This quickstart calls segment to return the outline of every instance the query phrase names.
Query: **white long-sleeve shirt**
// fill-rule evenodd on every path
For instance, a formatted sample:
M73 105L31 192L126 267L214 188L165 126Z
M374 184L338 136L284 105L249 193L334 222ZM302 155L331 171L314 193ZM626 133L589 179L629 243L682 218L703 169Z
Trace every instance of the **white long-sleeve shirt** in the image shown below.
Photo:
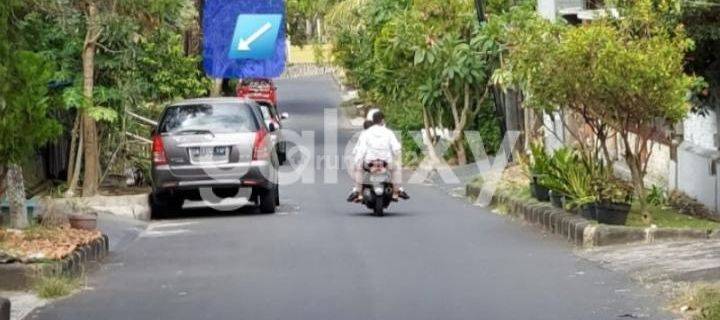
M354 149L354 159L356 164L360 164L371 161L378 160L382 160L391 163L401 155L402 146L395 135L394 132L381 125L375 125L362 132Z

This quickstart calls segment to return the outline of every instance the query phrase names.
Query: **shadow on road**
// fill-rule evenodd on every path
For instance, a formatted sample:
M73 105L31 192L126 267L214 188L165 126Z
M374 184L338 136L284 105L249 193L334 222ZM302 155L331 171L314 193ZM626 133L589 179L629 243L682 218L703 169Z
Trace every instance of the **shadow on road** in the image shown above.
M271 214L265 214L260 212L258 208L252 205L249 205L238 209L225 211L223 210L218 210L210 208L189 208L174 212L165 214L161 219L152 219L152 221L184 220L185 219L208 219L217 218L238 217L261 216L274 216Z
M415 214L396 212L385 212L383 216L382 217L374 215L372 212L368 211L367 212L355 213L349 213L348 216L355 217L374 218L378 219L389 218L395 218L410 217L415 216Z

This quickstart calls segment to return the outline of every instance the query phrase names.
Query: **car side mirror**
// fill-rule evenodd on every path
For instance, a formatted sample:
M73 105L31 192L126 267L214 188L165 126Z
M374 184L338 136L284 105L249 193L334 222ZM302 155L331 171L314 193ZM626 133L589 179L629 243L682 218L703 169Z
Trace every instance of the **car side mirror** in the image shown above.
M289 118L289 114L286 112L282 112L280 116L282 120L285 120Z
M278 130L278 128L276 124L272 122L268 125L268 128L270 132L274 132Z

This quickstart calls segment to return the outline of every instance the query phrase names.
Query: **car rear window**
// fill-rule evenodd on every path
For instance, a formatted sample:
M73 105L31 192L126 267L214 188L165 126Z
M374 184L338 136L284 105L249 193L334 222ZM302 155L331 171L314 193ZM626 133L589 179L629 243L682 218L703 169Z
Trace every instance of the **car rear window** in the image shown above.
M253 79L249 80L244 80L241 85L246 86L257 88L261 88L270 87L271 85L270 81L265 79Z
M168 108L162 121L160 127L160 133L171 133L183 131L209 131L213 133L232 133L255 132L258 130L259 126L254 114L248 105L242 104L200 104L196 105L192 105L172 106Z

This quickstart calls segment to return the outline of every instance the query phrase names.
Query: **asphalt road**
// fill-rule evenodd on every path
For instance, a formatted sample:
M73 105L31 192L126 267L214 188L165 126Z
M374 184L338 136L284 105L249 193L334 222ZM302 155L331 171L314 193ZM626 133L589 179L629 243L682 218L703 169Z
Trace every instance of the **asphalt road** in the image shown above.
M178 212L175 219L151 222L148 229L112 257L102 268L89 276L87 290L36 311L29 319L170 319L241 319L254 320L277 319L335 320L366 319L625 319L629 318L664 319L669 317L659 311L661 306L651 293L631 283L624 275L604 270L592 263L577 258L566 243L454 198L432 186L414 185L408 187L413 200L391 207L389 216L382 218L372 217L367 209L344 202L350 186L347 175L339 173L340 183L324 183L319 172L313 184L299 183L283 187L281 214L261 215L248 208L229 213L218 213L206 210ZM330 153L323 150L323 112L340 104L340 93L330 78L279 81L281 107L292 115L288 125L293 130L316 130L315 145L318 153ZM351 130L341 129L339 150L343 150Z

